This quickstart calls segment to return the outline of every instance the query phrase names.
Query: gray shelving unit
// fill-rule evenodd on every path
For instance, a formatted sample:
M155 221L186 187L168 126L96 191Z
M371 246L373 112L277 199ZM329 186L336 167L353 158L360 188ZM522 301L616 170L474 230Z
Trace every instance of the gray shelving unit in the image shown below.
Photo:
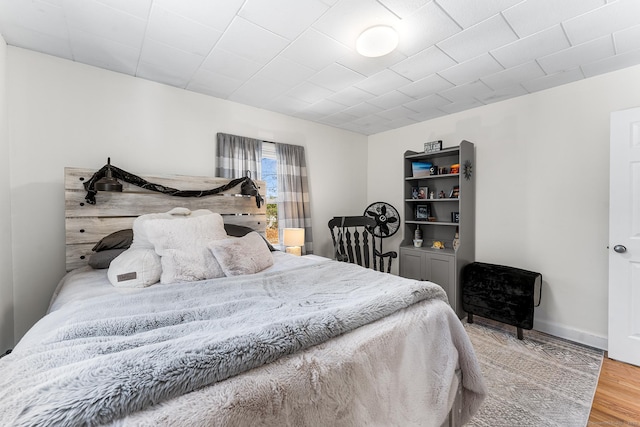
M400 249L400 276L431 281L440 285L447 293L450 304L460 318L464 316L461 301L460 272L465 265L475 260L475 148L473 143L463 140L459 146L429 153L409 151L405 152L404 161L404 234ZM449 171L452 164L459 164L459 173L452 173L423 176L413 176L413 162L430 163L439 168L445 167ZM435 198L417 199L412 198L413 188L428 188L427 198L432 191ZM422 230L423 244L420 248L414 247L413 240L417 226ZM444 245L444 249L432 249L433 241L441 241ZM458 231L459 243L457 250L453 246L454 235ZM458 198L450 197L454 186L458 186ZM454 222L452 212L458 212L458 222ZM445 198L438 198L440 191L444 192Z

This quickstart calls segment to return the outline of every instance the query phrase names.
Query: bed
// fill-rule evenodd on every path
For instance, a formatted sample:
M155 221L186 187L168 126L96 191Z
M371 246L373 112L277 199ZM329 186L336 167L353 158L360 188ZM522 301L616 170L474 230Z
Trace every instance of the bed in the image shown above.
M269 249L263 239L266 221L265 205L258 207L252 197L238 196L233 188L223 195L185 199L153 193L125 184L124 193L98 193L96 205L85 204L83 183L93 172L85 169L65 168L67 273L56 289L47 314L22 339L11 354L0 360L0 425L133 425L297 426L416 425L423 426L462 425L475 413L487 392L470 341L439 285L415 281L316 256L299 257ZM98 269L87 266L95 246L107 236L132 227L135 233L143 219L161 261L161 282L136 286L125 286L131 274L111 274L112 266ZM182 281L196 270L183 268L182 250L194 250L219 216L225 224L256 230L232 238L224 234L207 244L206 256L213 257L225 274L221 276ZM189 177L144 177L149 181L186 189L207 189L226 183L224 179ZM166 241L180 241L190 232L188 248L173 246ZM162 213L186 218L153 217Z

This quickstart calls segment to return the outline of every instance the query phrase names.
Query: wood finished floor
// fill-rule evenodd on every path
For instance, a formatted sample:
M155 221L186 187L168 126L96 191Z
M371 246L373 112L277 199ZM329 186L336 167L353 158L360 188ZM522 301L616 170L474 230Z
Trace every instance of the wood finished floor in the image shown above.
M640 367L635 366L609 359L606 352L602 367L588 423L588 427L609 426L640 426Z

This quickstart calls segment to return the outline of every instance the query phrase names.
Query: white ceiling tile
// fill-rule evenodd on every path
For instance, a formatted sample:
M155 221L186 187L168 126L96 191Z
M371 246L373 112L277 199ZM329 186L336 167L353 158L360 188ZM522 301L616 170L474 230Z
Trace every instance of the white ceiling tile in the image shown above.
M383 5L393 13L401 18L405 18L409 16L417 11L432 0L379 0Z
M359 104L375 97L375 95L358 88L354 87L350 87L329 96L328 99L329 99L347 106Z
M393 108L406 103L414 101L415 99L401 92L395 90L374 98L367 101L369 103L377 106L383 109L388 109Z
M361 32L370 27L376 25L387 25L392 27L396 27L400 20L383 6L374 0L349 0L339 2L325 13L324 15L313 24L313 28L344 44L350 48L355 49L355 43L357 38Z
M164 76L161 82L173 85L179 87L185 87L197 69L203 61L204 57L179 50L173 47L148 39L147 39L144 44L140 58L140 64L138 68L137 75L144 78L149 78L149 74Z
M490 88L481 81L477 81L472 83L457 86L443 91L439 93L440 96L452 102L461 102L471 98L477 98L492 92L492 89Z
M239 15L252 22L287 39L292 40L299 36L303 32L327 10L328 6L317 0L269 0L268 2L263 0L247 0L240 11ZM296 19L291 19L294 15Z
M343 124L357 119L357 117L344 112L340 112L333 114L323 118L322 122L327 124L336 125Z
M263 65L219 48L214 48L202 64L202 68L206 70L232 78L245 80L252 76L263 67Z
M622 53L640 48L640 25L639 25L614 33L614 40L615 48L617 53Z
M222 34L221 32L192 20L173 13L161 7L154 7L150 17L146 35L150 38L165 44L173 46L181 50L205 56L209 53Z
M178 1L174 0L154 0L154 6L160 6L177 14L196 21L220 31L224 31L228 27L245 0L182 0Z
M457 24L437 5L433 2L430 2L415 13L401 21L396 28L399 35L399 41L398 50L407 56L411 56L434 45L439 42L459 32L462 28Z
M445 111L435 108L431 108L423 111L412 114L407 117L417 122L420 122L429 120L446 115Z
M52 36L62 40L68 38L67 24L63 8L41 1L14 1L0 1L0 24L4 30L2 32L5 39L9 39L13 31L9 31L9 28L21 28Z
M411 81L391 70L385 70L355 84L354 86L376 95L381 95L398 87L403 86L411 82Z
M309 29L287 47L282 53L283 56L315 70L320 70L335 62L339 58L344 56L349 50L344 45L313 29Z
M532 61L536 59L570 47L569 41L567 39L563 30L560 25L556 25L540 32L521 39L491 51L492 56L498 60L505 68L509 68Z
M489 0L471 1L449 0L435 0L460 26L467 28L493 16L498 14L503 10L518 3L523 0Z
M364 116L354 120L353 122L362 126L369 127L374 126L380 123L380 122L389 121L388 119L382 117L377 115L378 114L373 114L365 116Z
M73 59L73 55L68 37L61 38L45 34L29 29L11 24L6 24L2 26L2 30L8 34L2 33L2 36L7 44L14 46L39 52L67 59Z
M267 105L280 96L287 90L287 86L278 83L258 76L254 76L246 82L232 94L228 98L229 100L242 103L249 105L260 107Z
M584 65L581 67L586 77L593 77L593 76L618 70L624 68L634 66L640 64L640 48L635 50L629 51L591 63Z
M494 58L487 54L486 54L449 68L438 73L439 75L455 85L460 85L477 80L481 78L500 71L504 69Z
M604 5L605 0L526 0L504 11L503 14L516 33L521 37L525 37L556 25L570 18L584 13Z
M93 0L65 0L65 11L66 17L69 27L93 34L99 37L108 39L137 48L141 48L145 33L147 21L116 9L112 8Z
M389 120L395 120L400 119L407 116L416 113L414 111L402 106L398 106L394 108L386 109L376 114L381 117L383 117Z
M295 98L291 97L287 95L282 95L272 100L268 105L268 109L275 111L285 114L291 115L301 111L310 106L311 104Z
M603 36L622 29L638 25L640 18L640 1L636 0L618 0L596 9L577 17L567 20L563 25L572 44L579 44L596 39Z
M396 50L386 55L379 57L365 57L352 50L348 50L345 54L337 59L338 63L348 68L365 76L370 76L379 72L407 58L406 55Z
M486 52L517 40L517 36L507 24L501 15L497 15L480 23L466 29L437 44L440 49L452 58L458 62L462 62L480 55Z
M248 21L243 18L237 17L220 39L216 47L232 52L247 59L260 63L266 63L274 57L288 44L288 40L262 28Z
M142 19L146 19L149 15L151 7L152 0L137 0L133 1L129 0L97 0L101 3L113 8L137 17ZM63 2L66 0L60 0Z
M123 73L131 75L135 75L140 51L130 46L121 44L110 40L101 38L72 28L70 32L71 43L74 60L86 64L117 72Z
M522 84L528 92L534 92L551 88L573 82L584 78L582 71L578 68L542 77L528 82L523 82Z
M320 121L326 117L324 114L319 113L314 110L310 108L309 108L302 110L292 115L296 117L306 120L319 122Z
M611 36L605 36L601 38L593 41L569 48L559 52L541 58L537 61L547 74L553 74L557 72L573 69L579 66L593 62L615 54L612 38Z
M412 110L417 112L421 112L428 111L432 109L441 107L450 103L450 101L438 95L431 95L424 98L405 104L404 106Z
M309 81L318 85L326 88L334 92L337 92L365 79L365 76L355 72L338 64L332 64L317 73L310 78Z
M315 70L296 63L286 58L279 56L270 62L256 74L257 76L280 83L281 84L290 88L295 86L307 80L314 75Z
M483 94L477 96L476 98L481 102L485 104L493 103L502 101L516 97L528 94L528 93L520 84L515 86L507 87L503 88Z
M334 92L309 82L305 82L288 91L286 95L293 97L312 104L324 98L328 97L334 93Z
M413 81L419 80L422 76L433 74L437 72L448 68L455 65L456 61L444 53L436 46L432 46L391 67L392 70L405 77Z
M407 85L399 87L398 90L403 93L414 98L421 98L438 92L449 88L454 85L437 74L434 74Z
M523 81L532 80L546 75L537 62L533 61L486 76L481 79L485 84L494 90L498 90L508 88L518 84Z
M355 106L345 109L344 112L351 115L355 116L359 118L363 117L382 111L380 107L375 106L366 102L357 104Z
M317 113L323 116L328 116L336 113L341 111L345 109L344 105L331 101L327 99L323 99L307 107L307 109L311 109Z
M187 86L187 89L198 92L207 94L219 98L226 99L237 89L242 85L244 80L239 79L235 79L229 76L216 73L200 68L195 74Z
M385 123L386 127L389 129L394 129L406 126L409 126L418 123L418 121L405 116L406 117L402 117L394 119L393 119L389 122ZM410 113L413 114L415 113Z
M474 100L470 100L468 101L463 101L449 104L439 108L445 112L451 114L462 111L482 106L483 105L480 101Z

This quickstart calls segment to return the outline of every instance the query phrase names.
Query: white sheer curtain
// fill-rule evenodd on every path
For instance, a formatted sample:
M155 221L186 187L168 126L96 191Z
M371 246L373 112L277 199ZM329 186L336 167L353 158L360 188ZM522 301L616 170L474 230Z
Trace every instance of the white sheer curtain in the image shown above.
M311 217L308 182L304 147L295 145L276 143L276 152L278 167L278 217L280 236L280 241L283 241L282 230L286 228L303 228L305 232L305 242L302 253L313 253Z
M245 176L247 171L251 171L251 179L260 179L261 175L262 141L256 139L223 133L217 133L216 163L215 176L227 178L239 178Z

